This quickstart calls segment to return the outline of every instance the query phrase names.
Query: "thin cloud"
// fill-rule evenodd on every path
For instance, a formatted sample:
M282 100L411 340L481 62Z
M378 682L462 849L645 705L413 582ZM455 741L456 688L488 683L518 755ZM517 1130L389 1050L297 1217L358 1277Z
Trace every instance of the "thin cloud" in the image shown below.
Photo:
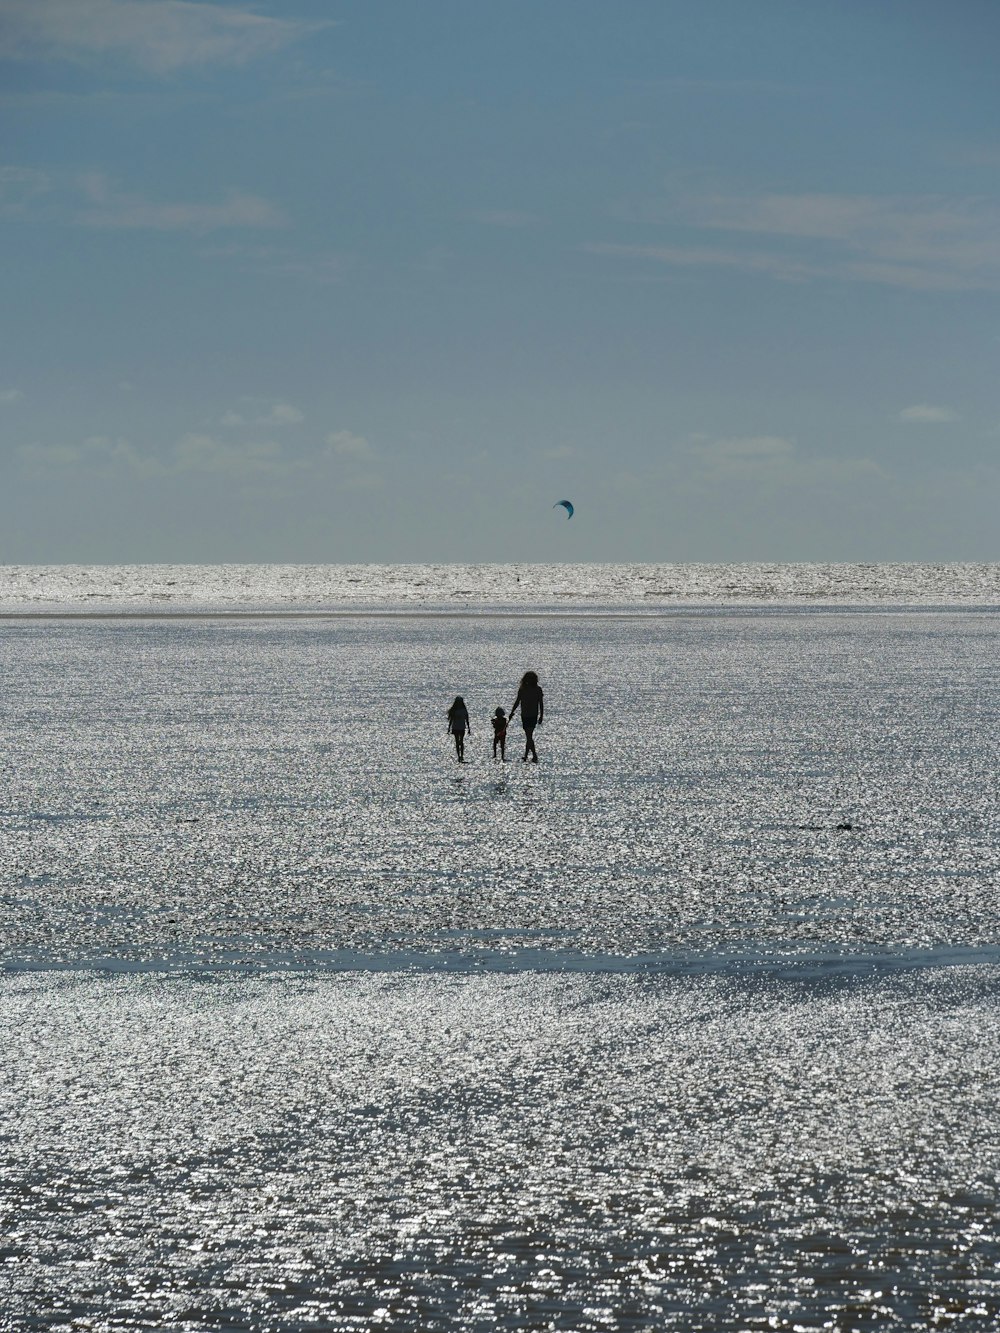
M228 427L264 427L269 428L296 425L306 420L301 410L290 404L278 401L270 402L248 399L241 402L240 410L228 410L221 419L221 425Z
M128 472L137 474L154 475L163 471L158 462L148 455L141 455L129 441L102 436L91 436L79 443L48 445L34 443L20 447L17 452L22 465L31 472L49 472L85 468L106 474L112 472Z
M600 244L586 246L587 251L690 267L726 267L792 281L829 279L866 282L925 291L1000 290L1000 203L982 197L836 195L832 194L773 194L754 196L682 192L655 212L657 221L701 230L700 244ZM718 232L766 238L767 248L716 245L708 237ZM655 216L648 208L640 214L648 224Z
M649 260L678 267L718 267L735 269L751 274L760 274L784 281L799 282L826 275L826 270L779 254L763 252L727 250L703 246L699 247L619 244L615 243L587 243L580 248L587 253L625 258Z
M693 443L690 452L700 471L716 481L772 479L776 474L786 470L794 462L795 448L794 442L779 436L748 436L710 439L699 438Z
M339 430L329 434L326 439L327 457L334 467L336 484L343 491L366 491L380 488L383 484L383 477L378 469L379 461L375 450L366 437L347 430Z
M14 388L0 389L0 404L11 404L22 400L24 396L21 390Z
M934 424L954 422L960 419L959 414L952 408L945 406L938 406L927 404L916 404L905 408L899 412L899 420L907 423L928 424Z
M278 444L270 441L257 441L230 443L206 434L189 433L178 440L173 449L173 467L178 471L243 477L266 475L285 475L295 466L294 461L286 458Z
M220 201L156 201L122 189L101 172L51 174L34 168L0 166L0 214L40 219L52 223L66 223L98 229L145 230L202 234L226 230L273 230L288 226L288 218L280 208L268 200L244 191L232 190Z
M354 460L367 460L373 457L374 452L369 442L365 437L346 430L341 430L327 435L327 444L329 452L336 457Z
M25 211L33 200L48 193L52 188L52 182L48 173L34 168L11 166L0 166L0 212L7 214L15 214Z
M803 90L802 85L755 79L724 79L698 78L683 76L669 76L656 79L631 79L629 85L641 91L680 92L703 92L711 94L800 94Z
M795 443L785 437L771 436L750 436L721 438L695 444L693 451L703 457L714 459L751 459L759 461L768 461L787 458L795 451Z
M275 19L246 10L187 0L6 0L0 54L18 58L49 58L78 60L90 57L118 57L157 73L166 74L183 68L213 65L240 65L282 49L329 24Z
M73 477L83 480L89 477L160 481L194 475L247 486L259 485L271 492L276 484L334 484L343 491L368 490L383 486L376 453L365 437L346 430L329 434L325 449L287 449L273 438L236 438L195 431L186 433L162 451L140 451L128 440L103 436L89 437L80 442L48 444L30 443L14 451L22 471L40 478Z
M687 214L709 228L840 243L873 259L893 262L955 266L973 271L987 264L992 270L1000 266L1000 241L997 237L1000 209L995 201L978 198L950 198L942 196L864 196L809 194L805 195L766 195L755 198L715 197L688 206Z
M469 220L488 226L506 229L519 229L531 226L537 223L539 219L534 214L513 210L480 210L471 212L466 215Z
M952 150L945 155L949 163L954 162L961 166L979 168L986 168L992 171L1000 166L1000 144L963 144Z
M303 281L325 286L340 282L353 263L351 256L334 253L322 253L314 255L296 253L283 246L233 244L212 246L202 250L200 254L203 259L228 261L236 264L245 272L282 279Z
M832 458L800 455L794 440L779 436L745 436L715 438L698 435L693 440L687 453L695 471L689 477L700 486L747 486L773 493L818 491L828 487L849 486L885 477L878 463L863 457Z
M176 203L150 201L139 196L116 191L102 176L87 176L82 182L85 192L95 205L78 213L75 219L79 225L100 229L177 231L201 234L224 229L273 229L287 225L287 218L276 206L261 197L236 191L230 193L224 201L215 203L187 202Z
M271 441L228 442L207 434L189 433L183 436L164 454L142 453L126 440L100 436L89 437L79 443L44 445L35 443L20 447L17 452L22 467L31 472L45 474L76 472L102 475L127 475L157 479L189 473L230 477L236 479L286 476L306 466L303 461L286 457L278 444Z

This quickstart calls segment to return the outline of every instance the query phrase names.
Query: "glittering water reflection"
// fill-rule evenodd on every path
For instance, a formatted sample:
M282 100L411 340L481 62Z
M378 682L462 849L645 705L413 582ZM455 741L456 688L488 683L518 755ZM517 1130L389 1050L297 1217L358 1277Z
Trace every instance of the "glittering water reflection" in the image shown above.
M937 1307L971 1321L977 1309L1000 1316L996 1174L1000 1145L998 968L973 968L830 986L620 977L304 975L221 980L129 975L112 980L72 974L9 978L2 985L11 1043L2 1092L9 1152L3 1172L5 1306L18 1327L70 1327L86 1313L96 1327L251 1328L449 1327L574 1328L934 1327Z
M7 703L0 815L7 956L16 962L292 956L310 964L321 951L473 950L497 931L514 947L617 956L642 954L804 957L965 947L992 950L1000 944L993 887L1000 869L997 616L975 615L680 617L655 623L371 621L265 625L157 624L28 625L9 630L2 643ZM485 721L529 661L540 670L550 698L539 766L491 761ZM459 689L471 700L474 732L461 773L450 756L442 709Z
M10 1329L607 1328L914 1328L997 1325L998 1007L997 618L989 615L827 615L612 621L17 625L0 640L6 695L0 797L3 1021L0 1311ZM484 722L528 664L540 670L549 702L538 767L492 763ZM458 691L473 704L470 762L456 774L442 710Z

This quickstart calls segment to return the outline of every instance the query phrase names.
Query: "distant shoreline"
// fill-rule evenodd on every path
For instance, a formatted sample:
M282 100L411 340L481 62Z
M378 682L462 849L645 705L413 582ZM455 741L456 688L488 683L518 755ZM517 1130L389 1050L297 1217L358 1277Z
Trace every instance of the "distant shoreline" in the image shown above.
M606 614L659 616L721 608L927 608L1000 606L1000 564L964 563L940 564L891 563L819 564L738 562L730 563L507 564L153 565L0 565L0 617L21 616L215 616L294 617L336 616Z
M199 608L185 609L125 609L109 608L42 610L0 610L0 623L130 621L180 622L185 621L234 621L409 620L557 620L613 621L753 616L768 617L822 615L998 614L1000 603L972 602L838 602L830 600L809 602L760 601L706 602L651 606L596 607L589 609L573 606L532 607L412 606L264 609Z

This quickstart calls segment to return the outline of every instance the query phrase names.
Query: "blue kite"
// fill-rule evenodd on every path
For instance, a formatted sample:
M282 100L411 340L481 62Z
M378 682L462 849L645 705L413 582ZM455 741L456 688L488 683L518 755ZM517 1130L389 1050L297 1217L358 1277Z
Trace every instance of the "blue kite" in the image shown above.
M572 518L574 511L574 505L568 500L560 500L553 505L552 508L563 507L566 509L568 519Z

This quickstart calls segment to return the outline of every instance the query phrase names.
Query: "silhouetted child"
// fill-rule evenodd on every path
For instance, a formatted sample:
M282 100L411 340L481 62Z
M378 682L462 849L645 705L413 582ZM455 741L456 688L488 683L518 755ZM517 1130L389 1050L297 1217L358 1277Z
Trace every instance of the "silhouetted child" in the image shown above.
M493 756L495 760L499 749L501 761L505 762L505 743L508 719L502 707L498 707L491 719L494 731L493 744Z
M457 760L464 763L464 738L467 731L471 736L471 729L469 715L464 700L461 696L457 696L447 713L449 733L453 735L456 749Z

